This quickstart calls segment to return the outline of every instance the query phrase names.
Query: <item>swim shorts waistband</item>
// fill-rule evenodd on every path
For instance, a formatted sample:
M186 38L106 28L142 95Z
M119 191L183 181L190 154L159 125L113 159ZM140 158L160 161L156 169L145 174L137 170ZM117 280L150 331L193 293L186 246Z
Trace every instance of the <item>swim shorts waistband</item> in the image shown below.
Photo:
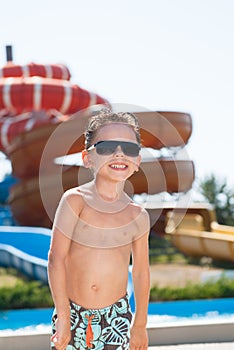
M77 310L81 310L81 309L85 311L86 310L93 311L108 312L113 305L122 304L123 301L125 301L129 307L129 296L127 292L123 297L120 298L112 304L104 307L98 308L88 308L78 304L70 299L69 298L70 305L74 305Z

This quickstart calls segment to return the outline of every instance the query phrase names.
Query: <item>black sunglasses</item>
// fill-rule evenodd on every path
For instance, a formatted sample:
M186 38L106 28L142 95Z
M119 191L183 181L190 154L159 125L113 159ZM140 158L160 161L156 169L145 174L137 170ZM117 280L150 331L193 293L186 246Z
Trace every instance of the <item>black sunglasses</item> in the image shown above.
M95 148L98 155L109 155L113 154L118 146L120 146L123 152L126 156L134 157L138 157L141 148L140 147L137 143L125 141L111 140L107 140L103 141L99 141L93 145L88 148L87 151L89 151Z

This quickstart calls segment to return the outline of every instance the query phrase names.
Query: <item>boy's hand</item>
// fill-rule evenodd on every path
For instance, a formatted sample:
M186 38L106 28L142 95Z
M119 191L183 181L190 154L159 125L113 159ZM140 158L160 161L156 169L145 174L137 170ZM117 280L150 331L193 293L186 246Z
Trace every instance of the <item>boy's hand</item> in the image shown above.
M144 350L148 349L148 335L147 331L145 327L142 327L132 326L131 330L130 343L130 350L135 350L139 349Z
M65 317L60 319L58 318L55 322L56 330L55 334L52 335L51 340L53 342L56 349L57 350L64 350L68 344L70 340L71 336L70 325L70 317Z

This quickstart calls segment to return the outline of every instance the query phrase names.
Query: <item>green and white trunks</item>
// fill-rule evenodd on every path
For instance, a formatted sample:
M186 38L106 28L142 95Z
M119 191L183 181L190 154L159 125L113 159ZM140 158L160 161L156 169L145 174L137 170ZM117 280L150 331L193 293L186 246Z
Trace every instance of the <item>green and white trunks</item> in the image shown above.
M130 331L130 327L132 318L132 314L130 308L128 295L126 295L113 304L109 306L99 309L87 309L71 301L70 302L71 337L69 344L66 348L66 350L89 350L87 349L99 350L103 349L108 350L112 350L129 349ZM54 334L56 330L55 327L55 322L57 318L56 309L52 316L52 333ZM55 349L53 342L51 342L51 349Z

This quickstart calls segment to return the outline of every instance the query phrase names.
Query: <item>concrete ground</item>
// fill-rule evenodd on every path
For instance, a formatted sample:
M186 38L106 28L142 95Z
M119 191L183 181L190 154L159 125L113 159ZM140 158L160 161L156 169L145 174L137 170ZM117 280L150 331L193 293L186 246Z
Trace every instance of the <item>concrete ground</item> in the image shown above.
M233 350L234 348L234 342L230 342L226 343L210 343L204 344L206 343L200 344L187 344L179 345L161 346L155 346L149 347L149 350Z

